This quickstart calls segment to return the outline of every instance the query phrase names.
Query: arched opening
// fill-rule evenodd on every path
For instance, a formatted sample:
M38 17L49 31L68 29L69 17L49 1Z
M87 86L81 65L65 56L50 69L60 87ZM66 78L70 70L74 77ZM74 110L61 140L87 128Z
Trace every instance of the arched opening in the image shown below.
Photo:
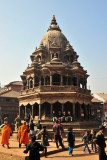
M20 107L20 117L23 121L25 117L25 107L26 106L22 105Z
M81 104L77 103L75 105L75 119L78 120L80 119L80 105Z
M77 86L77 79L78 78L74 77L72 79L72 84L75 86Z
M72 118L73 116L73 104L69 102L66 102L64 105L64 110L66 113L67 115L68 111L70 111Z
M46 102L42 104L41 107L41 119L44 120L50 120L51 114L50 112L51 106L48 102Z
M30 84L29 82L30 88L33 88L33 81L34 80L30 79Z
M32 114L32 106L29 104L27 104L26 108L26 112L30 114Z
M71 85L72 83L71 77L68 77L68 85Z
M89 104L87 106L87 118L90 119L91 117L91 108Z
M34 118L35 116L39 116L39 104L37 103L36 102L33 106L33 114Z
M41 85L44 85L44 79L45 78L41 77Z
M67 77L65 76L63 76L63 85L67 85Z
M39 86L39 78L37 77L35 77L35 87Z
M52 77L52 84L55 85L60 85L60 75L58 74L54 74Z
M41 56L39 54L37 57L38 62L42 61L41 60Z
M53 109L55 112L58 118L58 114L60 110L62 113L62 104L58 102L57 102L53 104Z
M45 81L45 85L50 85L50 77L48 76L46 76Z
M82 104L81 107L81 115L82 119L86 119L86 108L85 104Z
M80 88L83 88L83 79L81 77L80 82L79 86L80 84Z

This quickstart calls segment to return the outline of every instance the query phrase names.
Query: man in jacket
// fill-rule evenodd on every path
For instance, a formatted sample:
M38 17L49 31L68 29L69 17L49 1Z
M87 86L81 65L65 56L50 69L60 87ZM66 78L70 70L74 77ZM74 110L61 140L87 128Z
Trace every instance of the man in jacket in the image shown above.
M28 153L28 151L30 151L29 156L29 160L40 160L40 156L39 152L44 150L44 147L37 142L36 141L36 136L33 136L31 141L32 142L28 144L26 150L24 150L24 153Z
M73 132L73 128L71 126L68 131L67 137L68 141L69 155L73 156L73 155L72 152L73 154L73 150L75 143L75 137Z
M96 135L96 140L95 138L96 143L99 147L99 160L107 160L107 155L106 157L105 149L106 145L104 135L105 128L106 127L102 126L101 125L100 130Z

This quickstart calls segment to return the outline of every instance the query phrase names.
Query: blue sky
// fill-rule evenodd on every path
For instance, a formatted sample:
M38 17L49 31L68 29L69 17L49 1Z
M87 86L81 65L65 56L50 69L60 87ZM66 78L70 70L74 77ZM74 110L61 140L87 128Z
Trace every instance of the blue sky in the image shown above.
M63 33L67 38L70 43L79 56L78 60L90 76L88 79L88 87L94 92L107 93L107 0L53 0L55 1L49 0L0 0L0 81L1 85L7 84L12 81L21 80L20 76L31 62L30 57L36 46L38 47L42 38L46 32L50 24L52 16L55 15L57 21Z

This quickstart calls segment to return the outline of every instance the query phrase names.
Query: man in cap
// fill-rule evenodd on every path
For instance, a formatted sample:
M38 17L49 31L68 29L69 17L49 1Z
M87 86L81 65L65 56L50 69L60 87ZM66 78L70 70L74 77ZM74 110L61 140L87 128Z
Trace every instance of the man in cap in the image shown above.
M37 142L36 141L36 136L32 136L31 139L32 137L31 143L28 144L26 150L24 150L24 153L28 153L28 151L30 151L29 154L29 160L40 160L40 155L39 151L43 151L44 149L44 147Z

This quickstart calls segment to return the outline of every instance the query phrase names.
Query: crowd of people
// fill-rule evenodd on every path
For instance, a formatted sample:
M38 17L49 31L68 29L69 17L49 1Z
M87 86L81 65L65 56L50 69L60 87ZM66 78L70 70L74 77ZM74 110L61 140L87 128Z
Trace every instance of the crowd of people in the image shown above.
M53 136L49 133L46 127L46 126L41 127L40 121L36 124L33 123L33 120L29 121L29 122L24 121L23 124L19 123L17 123L18 139L19 144L19 148L21 148L22 143L23 144L26 146L26 150L24 150L24 153L28 153L28 151L30 151L29 155L29 159L32 160L36 159L35 158L35 156L37 160L40 160L40 156L39 151L44 151L45 157L47 157L47 146L49 146L49 142L48 139L51 139L53 143L54 142L56 143L56 147L59 148L59 146L61 146L63 150L64 149L63 132L64 134L63 126L61 123L61 119L55 120L53 127ZM86 131L82 138L82 140L84 144L83 152L87 151L85 150L87 149L90 155L91 152L95 152L95 153L99 151L99 160L106 160L107 158L105 151L105 149L106 145L104 136L105 126L105 122L103 122L103 123L100 127L99 133L98 131L97 133L93 130L90 131L92 132ZM6 144L8 149L10 148L9 144L9 140L10 136L12 133L12 131L9 125L7 117L6 119L5 117L4 122L5 126L2 128L1 133L2 134L1 143L4 148ZM71 126L68 130L67 137L69 153L69 155L73 156L73 150L75 146L75 135ZM41 144L36 141L41 135ZM15 120L20 122L19 120L19 116L17 115L18 118ZM91 144L91 148L90 149L88 144ZM35 125L37 129L35 131Z
M63 112L63 114L60 110L57 115L53 109L52 118L53 123L54 122L58 120L60 120L62 122L71 122L72 120L72 116L70 111L67 112L67 114L64 110Z

